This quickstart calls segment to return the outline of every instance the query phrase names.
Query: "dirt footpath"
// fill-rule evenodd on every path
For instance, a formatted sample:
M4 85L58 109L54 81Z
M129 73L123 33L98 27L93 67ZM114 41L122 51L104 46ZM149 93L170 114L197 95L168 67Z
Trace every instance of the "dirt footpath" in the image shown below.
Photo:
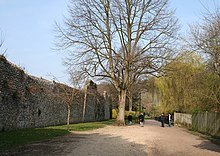
M31 155L60 156L119 156L183 156L220 156L220 146L214 144L197 136L195 136L189 133L184 129L176 127L167 127L161 128L159 122L153 120L149 120L145 122L145 127L140 127L139 125L135 125L122 127L112 126L108 126L104 128L91 131L83 132L74 132L66 136L42 142L31 144L12 151L8 151L0 154L1 155Z

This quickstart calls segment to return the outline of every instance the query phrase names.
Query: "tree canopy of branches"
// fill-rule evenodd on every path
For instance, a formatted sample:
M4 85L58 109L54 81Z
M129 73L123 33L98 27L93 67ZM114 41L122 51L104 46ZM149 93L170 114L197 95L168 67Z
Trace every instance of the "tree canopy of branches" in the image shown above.
M198 24L193 27L192 27L191 31L192 37L192 41L193 45L195 48L195 50L207 55L204 56L207 56L211 68L216 74L220 76L220 11L219 9L215 9L217 10L213 13L209 12L205 14L203 14L203 22L202 24Z
M66 61L70 71L76 71L76 72L86 76L103 78L109 80L117 90L119 95L118 107L119 111L117 118L118 125L124 125L124 114L126 94L129 89L135 81L143 76L153 75L160 71L166 61L170 57L171 43L173 43L176 32L178 28L176 18L173 16L174 12L168 8L168 0L128 0L124 1L116 0L72 0L69 6L69 16L64 19L65 26L62 27L57 24L57 38L59 39L58 46L69 51L69 56Z

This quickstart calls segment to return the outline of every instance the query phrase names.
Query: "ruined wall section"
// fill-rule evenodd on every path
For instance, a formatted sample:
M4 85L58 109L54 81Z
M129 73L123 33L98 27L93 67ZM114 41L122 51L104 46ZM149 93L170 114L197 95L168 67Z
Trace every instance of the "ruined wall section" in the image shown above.
M18 129L27 128L42 127L54 125L59 125L66 124L67 112L67 99L65 89L71 90L72 88L68 86L62 84L31 76L27 74L22 70L16 66L7 61L4 57L0 55L0 131L14 130ZM87 104L85 116L85 121L94 121L106 119L109 119L110 114L103 114L103 110L107 108L106 103L103 96L99 95L95 89L87 89L91 92L95 92L91 95L87 96ZM83 104L85 92L83 91L75 90L74 98L71 104L71 112L70 123L77 123L82 121Z
M105 114L105 108L107 104L109 108L109 106L103 95L100 95L97 91L97 86L93 81L89 80L90 81L87 81L83 92L87 94L83 96L86 97L85 108L85 120L88 121L99 121L104 119L108 119L110 118L110 114L109 112ZM107 116L109 117L106 117Z

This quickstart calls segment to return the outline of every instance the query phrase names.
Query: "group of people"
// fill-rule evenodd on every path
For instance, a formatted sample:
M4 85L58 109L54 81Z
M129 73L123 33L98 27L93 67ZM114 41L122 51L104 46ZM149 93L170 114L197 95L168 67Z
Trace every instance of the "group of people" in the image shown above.
M164 113L162 113L160 117L161 117L161 126L164 127L164 124L166 119ZM171 119L171 114L169 112L168 117L168 126L171 127L172 117Z
M139 123L142 128L144 125L144 120L145 114L144 113L140 113L140 115L138 117ZM133 115L129 114L128 119L128 123L129 125L132 124L132 116Z
M164 127L165 121L167 118L168 122L168 126L171 127L172 118L170 112L167 117L166 119L166 117L163 112L160 117L161 125L161 127ZM138 120L141 127L145 126L144 125L144 121L145 115L144 113L140 113L139 117L138 115ZM132 123L132 116L133 115L129 114L128 119L128 124L131 125Z

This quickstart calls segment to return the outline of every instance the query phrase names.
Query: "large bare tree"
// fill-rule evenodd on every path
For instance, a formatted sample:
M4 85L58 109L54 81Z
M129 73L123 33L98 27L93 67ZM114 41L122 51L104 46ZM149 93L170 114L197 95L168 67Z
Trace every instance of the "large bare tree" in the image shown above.
M69 6L69 17L65 17L65 26L62 27L57 24L57 39L59 37L58 46L68 50L69 56L66 62L70 70L73 70L79 73L93 77L98 77L110 80L118 92L119 96L118 108L119 112L117 118L118 125L124 125L124 115L126 95L128 90L137 79L150 74L154 74L161 70L166 60L169 56L171 50L170 48L177 30L177 21L173 15L173 11L168 8L168 0L83 0L72 0Z

